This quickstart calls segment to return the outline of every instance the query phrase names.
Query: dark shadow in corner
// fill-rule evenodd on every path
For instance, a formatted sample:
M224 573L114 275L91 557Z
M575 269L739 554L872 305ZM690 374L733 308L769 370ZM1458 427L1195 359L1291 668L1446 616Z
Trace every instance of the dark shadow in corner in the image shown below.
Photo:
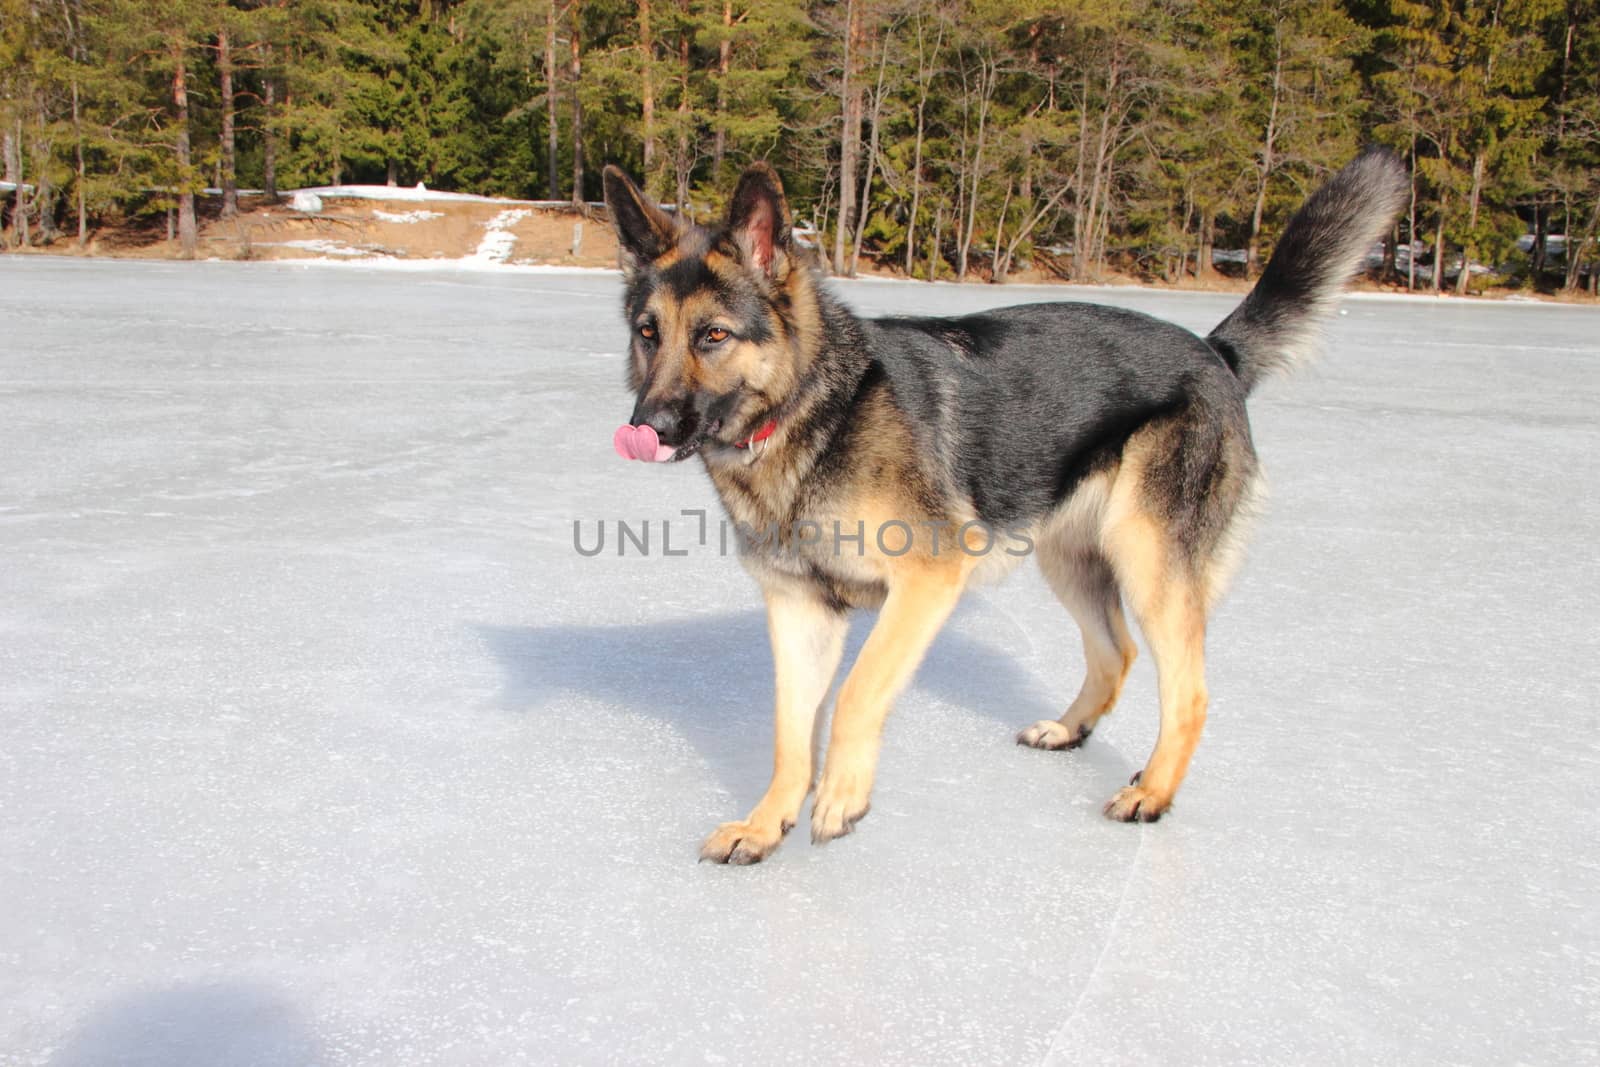
M627 625L516 627L480 625L475 629L505 670L501 704L509 710L535 710L561 694L586 695L612 705L635 709L671 722L709 763L726 789L738 795L758 793L770 769L768 742L771 736L772 664L764 614L748 612ZM1054 694L1019 666L1004 648L973 640L952 624L942 632L916 675L911 691L899 701L901 713L912 713L917 691L991 716L1005 736L1038 719L1060 715L1073 693ZM1086 748L1074 756L1087 755L1096 775L1120 785L1129 773L1122 759L1107 750L1103 759ZM853 621L837 686L864 642L874 616L858 615Z
M119 997L94 1009L49 1062L52 1067L249 1067L309 1067L326 1062L324 1054L295 1007L277 990L247 981L225 980L212 983L187 983L164 989L146 989Z

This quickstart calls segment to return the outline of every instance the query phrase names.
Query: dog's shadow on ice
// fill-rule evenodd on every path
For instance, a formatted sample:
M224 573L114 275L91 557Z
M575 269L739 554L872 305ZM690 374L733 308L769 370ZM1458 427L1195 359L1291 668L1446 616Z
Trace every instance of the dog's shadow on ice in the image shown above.
M93 1009L48 1061L51 1067L210 1067L225 1064L311 1065L326 1062L323 1049L299 1011L279 990L249 981L225 979L212 982L181 983L171 987L130 990Z
M624 625L478 626L478 632L505 672L502 706L522 711L542 708L559 696L581 696L671 722L713 767L726 786L739 792L759 787L769 769L773 670L764 614L755 610L730 614ZM953 625L941 632L900 704L900 714L914 715L918 694L980 713L996 721L996 739L1009 740L1019 728L1040 718L1059 716L1072 693L1051 693L1043 681L1024 670L1003 647L973 639ZM855 617L835 687L844 677L869 632L873 615ZM1097 777L1126 779L1122 759L1107 752L1104 759L1090 756Z

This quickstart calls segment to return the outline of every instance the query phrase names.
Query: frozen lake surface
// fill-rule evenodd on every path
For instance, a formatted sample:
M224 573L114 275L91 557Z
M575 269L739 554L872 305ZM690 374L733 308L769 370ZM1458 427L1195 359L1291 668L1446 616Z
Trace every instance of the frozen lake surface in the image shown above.
M627 414L616 276L28 260L0 262L0 1063L52 1065L666 1063L670 1064L1600 1063L1600 311L1542 306L1350 300L1318 367L1264 387L1251 407L1273 494L1243 572L1209 633L1210 725L1177 806L1155 826L1110 824L1098 810L1148 754L1157 724L1153 667L1142 655L1117 712L1077 754L1017 748L1015 730L1066 706L1082 668L1076 631L1031 566L968 599L891 720L871 815L854 835L819 849L797 832L767 864L741 870L694 863L702 836L758 798L770 767L770 659L756 590L731 558L576 554L572 521L663 520L715 502L697 463L657 469L616 459L610 435ZM1234 297L858 283L843 290L859 311L960 311L1031 299L1104 299L1208 330Z

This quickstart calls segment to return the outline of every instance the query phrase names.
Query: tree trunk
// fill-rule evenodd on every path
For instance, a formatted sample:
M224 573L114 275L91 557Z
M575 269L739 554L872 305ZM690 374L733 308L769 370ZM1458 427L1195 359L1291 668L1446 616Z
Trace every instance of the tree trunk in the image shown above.
M1577 248L1573 243L1573 213L1572 198L1570 188L1562 191L1561 203L1563 226L1565 241L1565 259L1562 288L1563 291L1571 291L1575 281L1575 265Z
M691 62L689 34L686 32L680 35L680 75L679 98L677 110L677 131L674 167L676 209L680 216L687 217L688 187L692 169L691 146L690 82Z
M1432 293L1437 296L1441 293L1445 268L1446 253L1445 238L1445 225L1447 202L1447 196L1441 195L1436 237L1431 285Z
M988 108L995 88L996 72L989 58L985 56L980 62L978 125L971 169L971 185L966 194L966 214L958 250L957 276L959 281L965 281L967 275L970 250L976 225L976 213L982 177L982 161Z
M1531 264L1532 282L1536 287L1544 270L1547 258L1548 213L1544 208L1544 202L1536 196L1533 205L1535 232L1531 250Z
M572 205L581 211L585 207L584 189L583 115L580 89L582 73L580 29L580 3L574 0L571 6L570 65L569 71L572 84L572 130L573 152ZM642 0L647 7L648 0Z
M57 198L57 190L50 182L47 173L41 170L33 200L33 212L37 221L38 234L37 241L42 245L53 243L60 235L55 218L55 202ZM35 157L41 159L48 158L48 151L41 150L35 152Z
M880 119L889 46L889 39L886 33L880 40L880 66L874 95L871 120L872 124L866 160L866 169L859 200L859 206L848 276L854 277L857 272L866 225L870 211L870 196L880 140Z
M1086 272L1084 215L1086 211L1083 194L1087 164L1087 149L1089 141L1089 124L1090 76L1086 66L1082 75L1081 101L1079 108L1077 159L1072 184L1074 202L1072 232L1072 262L1071 275L1073 281L1081 281Z
M933 232L931 236L928 257L928 274L927 281L936 281L941 257L940 248L944 215L942 202L936 206L936 211Z
M1563 289L1568 292L1576 292L1589 248L1600 228L1600 198L1598 196L1588 221L1581 233L1575 236L1572 232L1569 211L1566 239L1567 271ZM1600 275L1600 263L1591 270L1590 283L1591 291Z
M175 153L178 170L179 191L178 196L178 237L181 256L186 259L195 257L197 246L197 229L193 183L189 103L186 78L187 74L183 40L176 38L169 42L169 49L175 65L172 86L173 101L176 114L176 136Z
M915 234L922 188L922 163L925 133L925 111L928 94L927 64L925 59L923 29L919 20L918 31L918 96L916 108L916 127L913 162L911 175L912 199L907 225L905 271L908 278L915 277L914 266Z
M647 192L652 191L655 183L653 174L656 151L655 132L655 103L653 77L654 47L650 22L650 0L638 0L638 12L641 59L641 90L643 133L643 181Z
M1107 210L1110 197L1109 180L1109 167L1114 138L1111 122L1112 103L1120 80L1120 56L1113 54L1106 64L1106 103L1100 114L1099 130L1095 138L1086 215L1081 205L1075 223L1074 275L1076 281L1097 272L1101 256L1096 240L1101 228L1101 213ZM1089 98L1085 80L1085 102Z
M1098 277L1102 259L1099 237L1102 214L1107 211L1111 193L1109 167L1114 137L1111 123L1112 99L1120 78L1120 63L1115 56L1108 64L1106 86L1107 102L1100 115L1100 127L1095 143L1088 213L1088 225L1084 232L1085 245L1084 256L1085 274L1092 278Z
M221 112L220 121L220 143L219 162L223 200L221 213L224 218L233 218L238 212L238 195L236 169L234 66L228 27L224 25L220 28L217 38L217 58Z
M1004 267L1007 272L1023 240L1027 240L1037 226L1056 206L1065 197L1069 190L1069 185L1063 184L1030 216L1018 226L1017 231L1004 249ZM1031 202L1033 197L1031 170L1025 170L1020 197L1026 202ZM997 250L1000 246L1001 238L997 233ZM1171 271L1169 266L1166 272L1170 278ZM1005 217L1002 211L1002 222Z
M1185 279L1188 271L1190 225L1194 219L1195 211L1194 200L1191 189L1186 186L1184 197L1184 215L1179 237L1178 276L1177 280L1181 282Z
M1411 143L1411 159L1409 188L1410 192L1408 204L1408 261L1406 287L1408 292L1415 292L1416 265L1415 261L1418 247L1417 232L1416 142L1414 137Z
M964 282L966 266L964 252L966 245L964 239L964 230L966 215L966 185L964 179L958 181L957 199L952 211L953 238L955 245L956 258L955 263L957 282Z
M0 150L3 154L3 172L5 181L13 184L11 220L11 234L7 244L26 244L27 230L21 160L20 118L17 133L5 130Z
M75 201L77 220L77 245L81 248L87 244L86 175L84 148L85 141L82 122L81 88L76 70L83 59L77 26L73 19L68 0L60 0L61 13L69 44L68 57L71 62L70 90L71 106L71 116L75 145Z
M41 97L36 114L38 123L37 135L33 145L32 157L36 162L37 173L34 192L30 198L32 205L32 214L37 224L37 242L42 245L50 244L60 236L55 217L56 189L52 181L48 162L53 156L53 146L46 123L46 104Z
M835 274L844 274L846 267L846 244L855 208L857 158L860 144L861 109L861 92L853 83L852 74L858 40L857 0L847 0L843 66L840 91L841 124L839 195L839 206L834 238L833 267Z
M1100 217L1100 223L1096 231L1097 262L1103 270L1108 264L1106 253L1109 243L1112 198L1109 194L1103 198L1103 205Z
M818 237L818 251L825 268L830 264L825 249L826 238L824 236L828 231L830 216L832 209L832 197L833 189L830 175L826 176L823 183L821 204L815 220Z
M559 134L557 73L558 69L557 53L558 7L556 0L551 0L547 13L544 59L544 69L546 85L547 137L547 197L552 201L559 198L558 173Z
M731 47L731 29L733 25L732 0L724 0L722 16L723 36L718 48L718 74L716 96L716 125L713 152L713 178L719 178L725 155L727 137L726 120L727 107L726 94L726 82L730 67Z
M1002 248L1005 222L1013 192L1013 183L1009 181L997 222L991 280L992 284L1004 284L1008 267L1007 258L1003 255Z
M81 248L87 244L86 173L84 150L84 139L81 122L80 89L75 73L71 85L72 103L72 117L75 139L75 183L77 226L77 245Z
M1485 166L1485 152L1480 148L1474 155L1468 215L1467 238L1463 243L1463 255L1460 273L1457 280L1456 291L1458 295L1467 295L1470 276L1470 270L1476 251L1476 226Z
M278 198L276 161L277 157L277 139L274 124L276 112L276 79L270 73L263 76L263 169L264 191L269 202L276 202ZM265 61L270 65L272 49L268 45L265 52Z
M1277 117L1282 87L1283 53L1281 24L1274 32L1275 42L1275 57L1269 114L1265 132L1255 200L1247 245L1246 278L1252 280L1258 276L1260 268L1259 258L1260 234L1268 185L1275 165L1274 153L1277 130Z

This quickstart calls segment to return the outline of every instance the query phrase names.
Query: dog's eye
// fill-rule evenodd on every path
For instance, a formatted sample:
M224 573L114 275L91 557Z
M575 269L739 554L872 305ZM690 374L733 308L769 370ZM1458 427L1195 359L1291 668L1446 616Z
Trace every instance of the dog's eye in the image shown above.
M657 331L654 325L647 323L639 327L638 331L640 336L647 340L655 340L657 336Z
M711 327L706 332L706 341L713 344L720 343L728 339L730 333L727 329L720 327Z

